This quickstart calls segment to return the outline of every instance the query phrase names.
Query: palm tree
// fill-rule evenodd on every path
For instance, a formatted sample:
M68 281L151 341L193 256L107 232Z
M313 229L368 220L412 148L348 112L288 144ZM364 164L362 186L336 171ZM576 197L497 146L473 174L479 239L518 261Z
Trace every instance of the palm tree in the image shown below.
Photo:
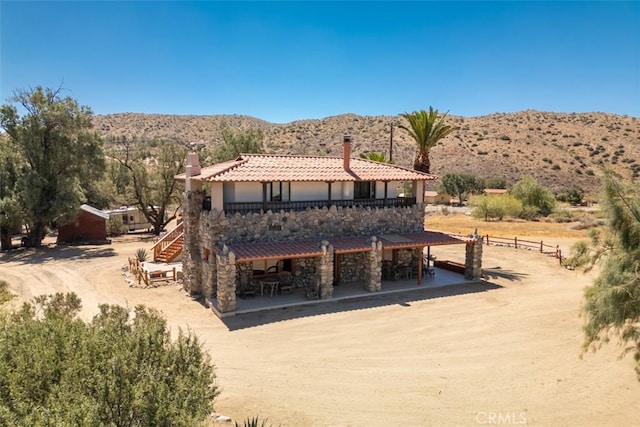
M387 160L384 152L369 152L367 153L361 153L360 156L362 158L382 163L387 163Z
M417 145L417 150L416 157L414 161L414 169L421 172L430 173L430 167L429 152L440 140L460 128L444 124L447 113L439 117L438 110L434 110L430 105L428 112L424 110L416 111L409 113L400 114L400 116L405 118L409 123L409 127L399 125L400 128L408 132L410 136L414 139Z

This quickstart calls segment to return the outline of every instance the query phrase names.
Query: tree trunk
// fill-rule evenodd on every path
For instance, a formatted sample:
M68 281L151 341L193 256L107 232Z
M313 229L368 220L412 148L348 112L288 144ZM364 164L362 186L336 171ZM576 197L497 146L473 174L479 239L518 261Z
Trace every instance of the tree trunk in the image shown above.
M8 227L4 226L0 226L0 250L8 250L12 249L12 244L11 233Z
M40 247L45 234L46 224L42 223L36 223L33 228L30 229L27 238L27 247Z
M426 173L430 173L430 164L429 153L427 152L419 152L414 162L414 170Z

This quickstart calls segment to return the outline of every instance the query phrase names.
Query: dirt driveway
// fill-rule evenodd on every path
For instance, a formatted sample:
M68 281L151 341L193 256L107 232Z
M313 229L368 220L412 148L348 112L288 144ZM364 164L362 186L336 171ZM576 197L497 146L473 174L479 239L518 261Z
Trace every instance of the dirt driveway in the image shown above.
M153 306L163 311L173 328L190 328L202 338L217 367L218 381L223 391L216 403L217 411L238 420L258 414L277 426L394 426L512 424L549 425L637 425L640 388L635 376L631 356L619 361L620 348L612 344L580 360L583 318L578 317L583 288L593 278L580 272L561 269L554 259L532 252L499 247L485 247L484 265L489 282L381 298L373 296L354 302L337 302L314 307L280 310L245 316L235 316L222 321L174 285L149 289L129 288L120 271L138 247L151 247L151 242L128 237L108 246L53 248L0 255L0 275L23 300L45 293L74 291L83 299L83 317L92 318L99 303ZM441 259L460 256L460 247L441 248L436 253Z

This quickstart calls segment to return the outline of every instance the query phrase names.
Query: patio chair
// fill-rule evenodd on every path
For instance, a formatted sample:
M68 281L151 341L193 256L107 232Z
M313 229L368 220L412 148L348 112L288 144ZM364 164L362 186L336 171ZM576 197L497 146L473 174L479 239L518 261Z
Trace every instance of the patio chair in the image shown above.
M267 276L271 275L275 275L278 273L278 269L277 265L274 265L267 268L266 273Z
M319 299L320 297L320 283L318 279L314 278L311 282L311 283L306 286L305 285L306 297L308 299Z
M293 287L294 283L293 276L290 272L286 271L278 272L279 287L280 293L285 293L289 294L293 291Z
M240 279L240 285L239 296L243 297L254 296L256 295L256 287L252 280L251 282L246 276L241 276Z

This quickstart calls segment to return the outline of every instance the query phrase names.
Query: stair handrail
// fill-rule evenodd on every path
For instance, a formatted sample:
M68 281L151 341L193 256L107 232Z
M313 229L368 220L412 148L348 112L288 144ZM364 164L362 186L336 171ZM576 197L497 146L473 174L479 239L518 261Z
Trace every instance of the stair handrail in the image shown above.
M172 262L182 251L182 245L179 250L173 253L169 256L167 257L166 262ZM173 246L173 244L179 240L184 235L181 233L171 242L166 246L167 249Z
M160 253L178 238L183 234L184 222L183 221L166 234L159 239L152 247L154 255L154 261Z

